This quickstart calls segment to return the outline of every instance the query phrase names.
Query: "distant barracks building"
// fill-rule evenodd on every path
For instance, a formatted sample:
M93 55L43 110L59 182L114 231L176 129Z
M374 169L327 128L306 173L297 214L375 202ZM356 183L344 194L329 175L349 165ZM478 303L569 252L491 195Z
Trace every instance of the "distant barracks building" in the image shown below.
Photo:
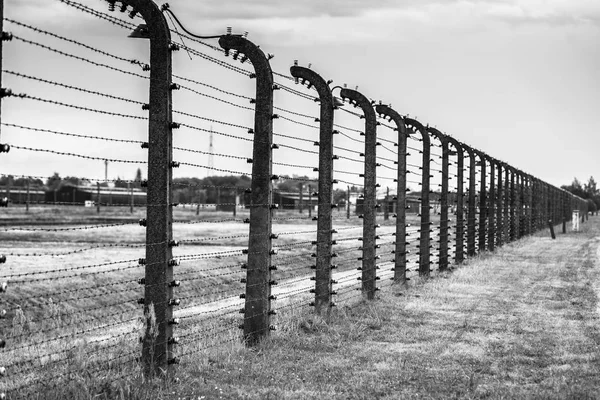
M65 204L86 204L98 202L102 204L127 206L131 204L132 200L134 205L142 206L147 204L146 193L138 188L100 187L99 192L97 186L90 186L76 185L69 183L63 183L57 190L51 190L41 187L30 188L20 187L3 188L1 197L8 200L8 203L19 204L24 204L28 201L31 203L40 203L51 204L56 203Z
M61 203L74 203L83 204L87 201L98 202L102 204L115 205L129 205L133 199L133 205L146 205L146 193L137 188L104 187L100 187L99 192L97 187L91 186L83 186L66 183L55 191L45 191L45 202L50 203L54 202Z

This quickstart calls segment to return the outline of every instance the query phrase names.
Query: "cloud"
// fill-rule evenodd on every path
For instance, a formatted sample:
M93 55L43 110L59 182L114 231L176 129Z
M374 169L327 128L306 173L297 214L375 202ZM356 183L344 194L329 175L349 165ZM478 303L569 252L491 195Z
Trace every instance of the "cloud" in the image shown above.
M172 10L182 9L192 12L197 18L206 19L257 19L280 18L291 19L311 17L359 17L371 11L385 9L401 9L418 5L437 3L454 3L460 0L423 0L419 1L411 0L381 0L374 2L359 0L314 0L292 1L259 0L249 1L245 0L231 1L212 0L202 1L201 6L182 0L175 0L170 3Z
M508 1L502 1L489 6L485 12L485 15L491 18L507 22L521 24L533 24L564 25L588 23L598 24L600 21L600 3L596 0L544 0L512 0Z
M189 30L205 33L223 32L226 26L232 26L236 32L249 31L252 37L262 43L266 42L293 45L362 43L386 42L411 39L416 40L428 30L438 32L461 31L473 34L497 27L501 24L546 24L552 26L559 26L567 24L596 24L600 19L600 1L596 0L413 0L383 0L375 2L360 0L308 0L284 3L272 0L238 1L205 0L201 4L180 0L171 0L171 9L177 14Z
M474 18L490 18L513 22L543 22L552 24L577 23L584 21L597 21L600 17L600 2L596 0L432 0L381 0L374 2L359 0L312 0L294 1L256 0L252 1L242 0L233 1L207 0L200 4L181 0L172 0L171 4L173 11L184 10L186 15L192 15L194 19L209 20L264 20L273 18L294 20L308 18L345 18L364 17L377 12L394 13L411 11L413 15L420 19L423 13L428 14L433 22L440 14L448 18L450 12L458 13L459 17L467 12Z

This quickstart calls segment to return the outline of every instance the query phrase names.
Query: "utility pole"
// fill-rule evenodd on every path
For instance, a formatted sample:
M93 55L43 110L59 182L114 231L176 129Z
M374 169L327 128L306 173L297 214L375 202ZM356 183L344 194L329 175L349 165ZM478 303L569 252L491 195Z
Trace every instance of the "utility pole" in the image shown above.
M105 182L108 182L108 166L109 162L106 158L104 161L105 167Z
M213 135L213 131L212 126L211 124L209 139L209 148L208 163L207 176L211 176L210 175L214 167L214 156Z

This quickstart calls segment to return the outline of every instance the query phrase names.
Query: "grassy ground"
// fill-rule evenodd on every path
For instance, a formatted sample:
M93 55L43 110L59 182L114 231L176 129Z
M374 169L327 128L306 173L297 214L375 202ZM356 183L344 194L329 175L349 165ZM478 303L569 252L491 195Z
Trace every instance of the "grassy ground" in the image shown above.
M598 348L600 337L597 296L600 286L597 274L600 221L590 220L584 233L561 235L553 242L547 232L475 258L449 274L435 274L427 283L413 278L408 289L392 286L386 281L378 301L363 304L358 291L348 290L328 321L311 317L306 294L275 302L277 331L257 349L247 350L239 343L240 303L221 319L203 316L175 329L182 339L176 350L182 361L176 375L180 379L163 387L157 382L142 384L135 361L123 362L139 356L136 322L130 335L97 345L92 342L121 332L103 330L66 337L53 351L68 349L68 356L57 371L46 366L47 359L23 370L30 380L38 374L60 375L48 390L37 393L38 398L161 399L279 399L468 398L600 398L594 387L600 386ZM0 232L2 244L10 243L10 251L62 251L96 244L143 243L143 228L129 225L99 234L102 230L55 233ZM178 238L222 237L223 239L176 249L180 254L213 252L243 246L244 238L226 238L247 231L246 223L175 225ZM25 258L5 264L4 272L31 271L104 261L136 258L143 249L102 248L66 257L51 258L52 264L24 265L32 260L49 258ZM235 275L204 276L201 269L232 264L228 257L197 261L188 267L199 274L185 277L198 279L179 288L181 297L192 295L192 303L202 304L219 286L239 278ZM51 281L9 292L8 297L46 292L55 299L51 308L44 306L44 315L66 311L57 302L56 290L72 287L61 281ZM70 319L59 321L50 317L47 322L67 331L94 328L103 315L88 315L73 327ZM117 293L78 301L81 291L72 294L73 311L120 300ZM289 220L274 227L277 232L297 232L315 229L314 222ZM293 275L311 259L299 258L299 264L277 272L277 280ZM277 245L312 239L312 234L281 235ZM133 275L106 275L106 283L137 277L139 270ZM47 347L27 348L27 358L48 351ZM282 251L283 255L311 252L310 247ZM347 236L362 235L361 229L340 232ZM132 292L122 292L135 299L139 290L132 282ZM34 328L49 329L41 323L32 329L32 338L39 340ZM244 289L237 279L234 298ZM95 285L101 283L96 276L85 277ZM36 398L36 394L23 391L22 398ZM279 287L287 291L306 284ZM187 271L184 264L177 271ZM115 359L107 365L102 360Z
M560 235L554 242L544 233L504 247L492 255L484 255L473 259L450 274L438 276L426 282L417 282L407 290L397 287L383 293L378 301L337 309L329 322L300 315L288 316L287 322L278 333L252 351L235 345L223 350L205 353L203 358L185 360L179 371L180 381L164 391L137 395L173 399L323 399L470 398L571 398L600 398L600 316L598 312L600 221L591 219L583 233Z

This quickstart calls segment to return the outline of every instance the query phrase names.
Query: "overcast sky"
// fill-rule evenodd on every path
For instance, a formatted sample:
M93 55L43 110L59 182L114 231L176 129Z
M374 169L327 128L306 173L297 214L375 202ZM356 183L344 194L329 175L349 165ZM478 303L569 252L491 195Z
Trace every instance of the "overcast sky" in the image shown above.
M600 179L600 136L597 132L600 122L600 0L502 0L456 1L415 0L379 1L337 0L275 1L171 0L169 5L188 29L201 34L222 34L229 25L237 32L249 31L248 38L276 57L270 62L275 71L288 74L294 59L338 84L346 83L373 99L389 103L401 114L407 114L487 153L555 185L569 184L574 176L585 181L592 175ZM126 31L53 0L5 0L5 16L130 58L147 59L147 41L126 38ZM66 60L17 41L4 43L4 68L146 102L148 81L127 77L105 78L105 73L85 64ZM92 124L86 114L70 117L71 110L53 108L26 100L4 99L1 121L89 134L133 132L131 138L143 140L145 122L116 119ZM46 175L49 164L62 175L103 176L103 168L96 163L79 165L64 157L49 158L36 152L25 159L13 152L1 172ZM191 61L183 51L174 58L174 72L253 97L252 82L194 57ZM252 114L241 110L217 110L175 97L174 107L206 116L252 126ZM88 142L83 145L28 137L21 131L3 127L2 141L24 146L34 140L48 148L58 147L87 155L97 149ZM16 91L56 99L57 89L3 74L3 84ZM215 136L213 151L251 156L247 145L234 144ZM5 29L32 40L53 44L50 39L6 22ZM132 179L137 165L111 165L111 175ZM120 111L122 106L93 98L90 103L99 108ZM104 11L108 9L103 0L80 0L83 4ZM275 128L295 135L298 126L275 121ZM296 107L294 102L277 93L275 106ZM145 153L135 145L129 154L134 160L144 160ZM304 103L302 112L318 115L317 105ZM230 161L215 157L214 166L226 169ZM62 101L81 104L76 95L65 94ZM111 62L106 63L143 74L141 69ZM207 151L206 135L194 148ZM226 59L218 53L203 47L213 58ZM144 115L136 104L130 114ZM77 55L85 49L65 47ZM214 125L215 130L230 132L229 128ZM189 147L192 139L181 139L181 144ZM346 123L361 128L360 120ZM123 155L117 151L99 156ZM193 173L182 169L182 176Z

